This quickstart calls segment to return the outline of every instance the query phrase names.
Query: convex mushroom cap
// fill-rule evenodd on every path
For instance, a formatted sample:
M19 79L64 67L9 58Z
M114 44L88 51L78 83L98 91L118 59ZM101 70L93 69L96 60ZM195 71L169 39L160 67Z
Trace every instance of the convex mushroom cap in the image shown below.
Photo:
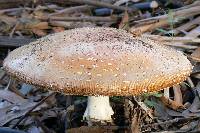
M142 37L133 37L132 34L125 32L127 31L111 28L105 28L97 27L95 28L82 28L70 30L63 32L49 35L29 44L16 49L10 53L4 61L3 66L10 74L29 83L47 88L50 90L61 92L66 94L79 95L101 95L110 96L117 95L121 96L136 95L146 92L154 92L184 81L191 71L192 67L188 59L180 52L146 38Z

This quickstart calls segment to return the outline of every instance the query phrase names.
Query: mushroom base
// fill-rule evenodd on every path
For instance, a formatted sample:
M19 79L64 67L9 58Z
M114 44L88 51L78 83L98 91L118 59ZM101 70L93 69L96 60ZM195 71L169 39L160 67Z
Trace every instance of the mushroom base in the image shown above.
M87 123L92 122L112 122L111 114L112 115L114 114L114 110L113 112L111 105L110 107L109 98L109 96L89 96L88 98L88 102L86 110L84 114L83 119L87 120L89 122Z

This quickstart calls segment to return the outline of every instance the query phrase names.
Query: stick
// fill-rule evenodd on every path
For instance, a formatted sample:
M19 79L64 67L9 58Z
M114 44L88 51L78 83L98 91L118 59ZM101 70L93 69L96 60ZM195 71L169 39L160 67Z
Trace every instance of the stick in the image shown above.
M28 111L25 113L25 115L20 118L17 122L17 123L12 126L12 128L16 128L17 125L27 116L36 108L42 104L50 97L54 96L56 93L55 92L51 92L49 95L44 98L34 106Z
M200 6L200 1L194 1L192 4L183 6L184 7L178 8L181 9L186 9L196 6ZM175 10L177 10L176 8Z
M136 21L133 22L136 23L133 27L130 28L130 31L133 32L138 30L142 31L140 32L142 33L153 30L157 28L169 25L168 19L169 15L170 14L167 14L159 16L149 18ZM192 8L179 10L173 12L173 17L178 17L184 19L185 19L192 16L199 14L200 10L200 6L196 6L194 7L190 7Z
M82 11L89 10L93 8L93 6L83 5L79 6L78 6L66 8L55 13L52 13L48 15L50 16L54 16L62 14L69 14L76 11Z
M179 27L176 28L171 31L168 32L175 34L173 35L176 35L191 28L191 27L200 23L200 17L198 17L194 19L189 21L190 22L188 22L184 24Z
M0 14L6 13L9 12L14 12L24 10L34 10L32 9L27 7L23 8L19 7L21 8L16 8L4 9L0 10Z
M44 18L39 17L36 16L37 19L44 20L48 20L49 18L49 20L64 21L81 21L96 22L115 22L119 19L118 18L113 16L114 17L95 17L91 16L81 17L53 17L55 16L49 17L45 17L47 18L43 17Z
M185 37L192 37L197 38L200 34L200 26L198 26L192 30L191 31L187 33ZM176 43L176 45L184 45L184 43Z
M199 14L200 10L200 6L194 6L196 7L192 7L187 9L183 9L175 11L174 9L173 13L174 17L183 17L185 18ZM147 21L157 20L164 19L168 19L168 14L164 14L166 15L162 15L158 16L145 19L141 20L135 21L135 23L139 23Z
M198 39L194 39L191 37L167 37L156 35L144 35L146 34L142 35L143 36L145 36L157 41L162 41L162 44L166 45L180 48L185 49L195 49L199 47L197 46L187 45L184 43L189 42L194 42L199 43L200 40ZM186 38L185 40L183 39Z
M27 44L35 40L35 39L21 38L12 38L5 36L0 36L0 47L7 47L5 48L10 47L19 47L23 45Z
M103 7L114 9L122 11L126 11L126 10L130 11L134 12L132 11L136 11L138 10L134 7L130 8L126 7L118 6L103 2L91 0L69 0L69 1L82 4L86 4L94 6Z
M0 9L4 9L9 8L17 7L21 4L25 4L26 3L27 4L31 2L32 1L26 0L5 0L7 1L3 0L0 0Z
M175 42L191 43L200 43L200 39L199 38L189 37L170 37L157 35L153 35L143 34L142 36L150 38L154 40L160 41Z

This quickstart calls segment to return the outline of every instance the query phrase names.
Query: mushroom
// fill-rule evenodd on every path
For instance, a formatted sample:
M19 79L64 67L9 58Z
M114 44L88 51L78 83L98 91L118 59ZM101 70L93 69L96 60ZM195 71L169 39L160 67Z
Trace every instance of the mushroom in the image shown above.
M29 44L16 49L10 53L4 61L3 66L6 71L12 75L28 83L41 86L50 90L63 93L68 95L83 95L88 96L88 104L83 117L89 121L111 122L112 120L113 111L109 102L109 96L129 96L158 91L184 81L191 72L192 67L188 59L180 52L144 37L134 37L129 33L123 30L111 28L96 27L94 28L82 28L69 30L59 33L49 35Z

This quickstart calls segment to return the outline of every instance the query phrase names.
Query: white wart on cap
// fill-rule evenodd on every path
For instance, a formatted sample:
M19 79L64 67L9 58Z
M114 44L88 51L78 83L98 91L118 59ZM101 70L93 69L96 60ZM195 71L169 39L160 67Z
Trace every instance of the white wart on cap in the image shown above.
M157 43L149 39L140 37L135 38L130 34L125 31L112 28L103 28L98 27L94 28L82 28L70 30L60 33L49 35L27 45L14 50L8 56L4 61L3 67L12 75L29 83L45 87L51 90L67 94L78 95L97 95L112 96L117 95L121 96L136 95L146 92L152 92L160 90L178 83L184 81L191 71L192 67L188 59L180 52Z

